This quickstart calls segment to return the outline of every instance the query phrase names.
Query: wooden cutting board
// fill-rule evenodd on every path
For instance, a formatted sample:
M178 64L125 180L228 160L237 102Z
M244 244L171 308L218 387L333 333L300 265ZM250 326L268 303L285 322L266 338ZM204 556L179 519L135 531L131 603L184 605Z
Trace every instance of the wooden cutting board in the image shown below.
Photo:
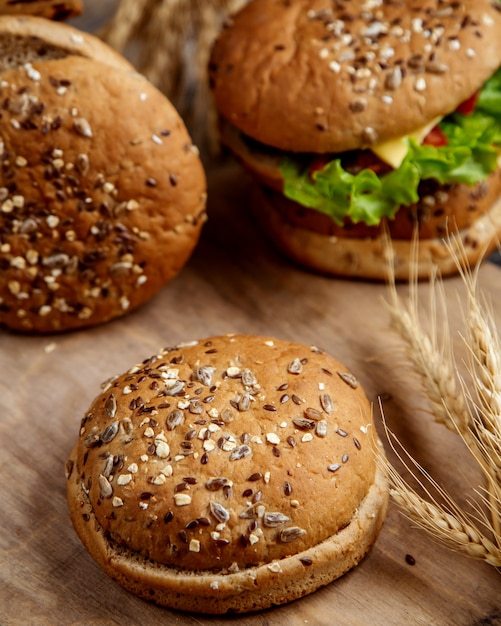
M313 626L398 626L403 625L464 626L501 624L501 575L493 568L446 550L411 525L392 503L381 536L368 556L357 568L333 584L301 600L268 611L230 618L183 614L156 607L129 594L107 577L85 552L71 526L65 502L64 464L78 434L80 420L105 379L154 354L158 348L185 340L230 332L265 334L322 347L344 363L357 375L374 405L378 429L382 433L377 397L383 396L387 424L422 465L464 506L481 479L460 439L430 418L426 401L405 356L403 343L391 328L384 300L388 293L384 285L333 279L312 274L292 265L274 251L256 227L246 204L250 182L236 165L212 165L209 169L209 220L193 257L177 278L146 306L122 319L85 331L41 337L12 334L0 328L0 501L2 528L0 535L0 625L44 626L97 624L101 626L174 624L178 625ZM460 362L465 355L459 332L463 327L461 315L462 282L456 277L445 282L445 295L450 317L451 335ZM501 322L501 269L487 262L480 271L479 284L492 304L497 322ZM420 300L426 309L430 288L425 282L420 287ZM405 296L408 286L400 285L399 292Z

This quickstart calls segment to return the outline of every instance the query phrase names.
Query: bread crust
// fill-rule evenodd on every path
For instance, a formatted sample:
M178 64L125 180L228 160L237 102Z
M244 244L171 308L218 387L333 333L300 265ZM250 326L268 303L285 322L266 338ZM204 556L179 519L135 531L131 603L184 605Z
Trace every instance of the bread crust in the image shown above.
M204 612L249 611L292 600L330 582L358 563L376 539L386 512L388 493L384 477L377 471L374 446L377 442L369 404L356 378L340 363L317 348L264 337L228 335L164 351L109 382L87 412L68 466L68 503L73 523L87 550L113 578L133 592L167 606Z
M488 0L468 0L438 3L433 0L368 4L365 0L354 0L348 4L315 0L288 2L273 0L255 0L238 13L216 41L211 58L210 74L216 106L226 119L247 135L267 145L296 152L342 152L405 135L452 111L482 85L501 64L501 13Z
M297 220L290 220L285 212L278 210L267 188L256 186L253 190L252 208L260 226L277 248L294 261L305 267L328 275L382 281L387 280L392 273L397 280L407 281L411 275L426 280L437 270L444 276L456 274L458 270L457 259L463 267L472 267L500 245L501 237L501 200L497 199L487 210L460 231L452 227L444 234L428 238L419 238L417 243L409 239L389 239L387 231L382 230L377 236L359 238L333 235L329 236L306 228Z
M3 102L9 103L2 109L2 166L0 190L0 322L15 330L49 332L75 329L111 320L144 303L178 273L196 244L205 216L205 175L197 152L180 117L168 100L142 76L94 60L72 55L1 72Z
M0 15L0 71L11 69L22 66L26 63L75 56L90 58L127 71L134 71L134 67L121 55L97 37L89 33L73 27L68 24L55 22L33 15Z
M65 0L61 1L57 0L0 0L0 14L13 15L32 15L51 20L64 20L78 16L82 13L83 5L82 0Z

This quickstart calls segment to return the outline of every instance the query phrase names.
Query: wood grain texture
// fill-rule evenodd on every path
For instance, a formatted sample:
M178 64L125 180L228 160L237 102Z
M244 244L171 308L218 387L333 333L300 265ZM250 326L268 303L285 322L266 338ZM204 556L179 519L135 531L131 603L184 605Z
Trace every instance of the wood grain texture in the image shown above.
M458 501L464 505L481 478L458 437L433 421L426 411L426 403L405 358L402 342L389 327L389 317L383 302L387 289L382 285L325 278L294 267L275 252L257 230L246 203L250 182L236 165L211 165L209 169L209 219L194 255L178 277L147 305L118 321L89 330L42 337L13 334L0 329L0 499L2 531L0 535L0 625L8 626L29 624L35 626L79 624L152 626L158 624L219 626L231 624L246 626L393 626L402 625L465 626L501 624L501 578L493 568L458 555L436 544L416 529L392 505L381 536L370 554L357 568L333 584L301 600L266 612L230 618L183 614L162 609L134 597L110 580L85 552L71 526L65 500L64 463L77 436L80 420L105 379L148 357L160 347L220 333L237 332L272 335L322 347L349 367L358 377L375 406L382 393L387 422L406 447ZM452 278L444 284L457 357L465 356L459 331L462 281ZM501 321L501 269L488 262L481 268L479 282L492 303L497 321ZM419 287L423 306L427 303L429 285ZM414 556L415 565L406 563L406 554ZM91 18L94 3L86 3ZM407 286L398 287L405 295Z

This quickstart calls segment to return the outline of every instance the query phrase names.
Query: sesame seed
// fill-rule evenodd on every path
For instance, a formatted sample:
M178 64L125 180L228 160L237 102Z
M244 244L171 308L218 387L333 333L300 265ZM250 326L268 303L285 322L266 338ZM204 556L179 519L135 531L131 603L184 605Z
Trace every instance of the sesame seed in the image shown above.
M119 507L123 506L124 502L123 501L120 497L114 496L112 500L112 506L115 507Z

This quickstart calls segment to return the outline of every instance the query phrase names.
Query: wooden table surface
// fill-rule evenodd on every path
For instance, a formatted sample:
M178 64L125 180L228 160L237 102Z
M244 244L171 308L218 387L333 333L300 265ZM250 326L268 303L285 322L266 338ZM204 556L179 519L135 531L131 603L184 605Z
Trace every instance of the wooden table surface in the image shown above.
M374 406L380 432L377 399L382 393L387 422L407 448L458 501L464 505L481 479L458 437L433 421L426 412L426 403L406 360L402 342L389 327L389 317L383 301L387 293L384 285L333 279L309 273L288 263L271 248L256 228L246 203L250 182L236 164L209 166L209 219L195 253L180 275L148 304L121 319L100 327L62 335L23 336L0 329L0 500L2 531L0 535L0 625L168 625L317 626L391 626L396 625L471 626L501 625L501 577L494 568L450 552L413 527L392 504L380 538L366 559L354 570L331 585L303 599L272 610L231 618L184 614L163 609L132 596L107 577L86 553L72 528L66 506L64 464L78 433L80 420L104 380L155 353L158 348L184 340L231 332L264 334L320 346L341 360L358 376ZM461 281L455 277L444 283L453 340L460 360L464 353L458 332L462 327L460 313ZM478 280L501 322L501 269L492 263L484 263ZM427 303L429 285L420 285L422 303ZM407 563L406 554L415 558L415 565ZM398 287L405 296L406 284Z

